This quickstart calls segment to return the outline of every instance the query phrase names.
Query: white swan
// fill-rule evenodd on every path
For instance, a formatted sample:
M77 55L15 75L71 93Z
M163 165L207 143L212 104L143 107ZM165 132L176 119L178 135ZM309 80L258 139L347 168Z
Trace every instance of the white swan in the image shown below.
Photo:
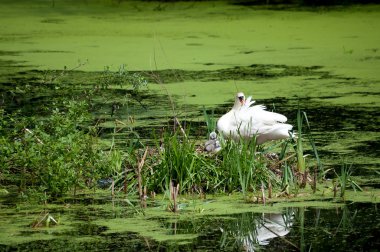
M238 140L240 136L246 139L252 138L256 134L256 143L261 144L268 141L273 140L285 139L289 137L289 132L292 128L292 125L286 124L287 118L280 114L272 112L266 111L266 107L262 105L250 106L256 101L251 101L251 97L245 98L244 93L240 92L236 94L235 101L233 108L219 119L217 123L217 128L220 133L222 133L224 137Z

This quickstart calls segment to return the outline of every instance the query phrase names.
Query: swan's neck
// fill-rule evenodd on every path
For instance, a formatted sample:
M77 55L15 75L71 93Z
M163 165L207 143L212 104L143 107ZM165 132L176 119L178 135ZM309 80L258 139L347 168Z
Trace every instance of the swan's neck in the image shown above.
M238 99L235 101L233 108L232 106L232 110L239 110L242 106L242 105Z

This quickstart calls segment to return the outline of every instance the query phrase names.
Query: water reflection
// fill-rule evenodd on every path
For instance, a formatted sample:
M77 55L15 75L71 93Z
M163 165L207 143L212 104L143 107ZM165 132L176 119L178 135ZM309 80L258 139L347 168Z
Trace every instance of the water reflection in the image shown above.
M249 213L242 213L237 220L231 223L228 226L221 228L222 235L221 246L223 248L229 247L232 245L236 248L242 249L245 251L253 251L260 250L260 246L268 245L272 239L279 237L294 247L296 246L284 238L289 233L293 223L294 217L294 213L292 209L288 209L285 213L265 213L261 214ZM231 239L235 244L230 244Z
M246 213L230 216L232 219L226 219L219 225L221 233L219 242L221 250L248 251L256 251L260 250L271 251L375 251L380 245L379 234L379 225L380 221L376 204L358 203L352 203L329 209L306 207L290 208L286 209L282 214L268 214Z
M84 207L90 211L83 211L83 208L73 208L68 212L61 212L63 220L61 224L49 229L33 229L25 225L21 227L18 221L15 226L3 221L2 234L11 233L12 243L0 238L0 251L49 251L58 250L83 251L87 250L124 251L253 251L261 250L270 251L377 251L380 246L379 233L380 216L377 209L377 204L363 203L347 204L328 209L311 207L286 208L283 213L267 213L263 214L251 212L220 216L204 216L200 218L186 218L188 217L171 219L163 218L149 218L149 222L159 222L162 226L154 231L149 225L150 232L137 233L125 230L113 230L115 224L106 224L115 219L127 225L133 217L129 214L124 214L124 210L117 210L110 208L101 208L89 205ZM11 214L12 219L26 218L16 212ZM142 231L147 222L144 220L139 224ZM108 220L100 225L96 220ZM53 213L55 217L59 213ZM168 239L162 239L163 235Z
M379 233L379 217L376 204L358 203L351 203L332 209L311 208L303 207L296 209L293 226L287 237L295 243L299 244L299 251L376 251L380 244L378 237Z

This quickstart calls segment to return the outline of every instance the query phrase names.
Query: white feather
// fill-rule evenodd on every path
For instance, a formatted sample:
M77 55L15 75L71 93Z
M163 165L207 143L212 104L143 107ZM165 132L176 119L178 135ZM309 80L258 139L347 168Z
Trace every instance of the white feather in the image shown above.
M261 105L250 106L255 103L250 96L245 100L244 94L240 92L235 96L235 103L232 109L221 117L218 121L217 125L218 131L222 133L225 137L237 140L240 136L244 138L251 138L256 135L257 144L261 144L268 141L273 140L285 139L289 137L289 132L292 128L292 125L284 123L288 120L285 116L278 113L267 111L265 106Z

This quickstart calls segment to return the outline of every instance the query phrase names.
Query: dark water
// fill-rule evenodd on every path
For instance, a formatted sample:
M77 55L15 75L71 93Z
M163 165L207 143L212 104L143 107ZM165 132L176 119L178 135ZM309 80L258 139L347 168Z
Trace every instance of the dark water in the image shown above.
M0 245L0 251L50 251L54 250L67 251L176 251L253 251L261 250L270 251L378 251L380 244L380 217L376 204L353 203L332 209L322 209L307 207L285 209L282 214L270 214L246 213L222 216L203 217L192 220L179 220L157 219L168 234L175 236L181 234L198 235L193 239L188 239L158 242L147 237L142 237L135 233L104 233L108 228L87 222L80 224L73 224L73 231L61 233L51 240L45 241L41 240L10 246ZM29 236L28 232L24 232L22 236ZM87 241L86 237L92 238Z

